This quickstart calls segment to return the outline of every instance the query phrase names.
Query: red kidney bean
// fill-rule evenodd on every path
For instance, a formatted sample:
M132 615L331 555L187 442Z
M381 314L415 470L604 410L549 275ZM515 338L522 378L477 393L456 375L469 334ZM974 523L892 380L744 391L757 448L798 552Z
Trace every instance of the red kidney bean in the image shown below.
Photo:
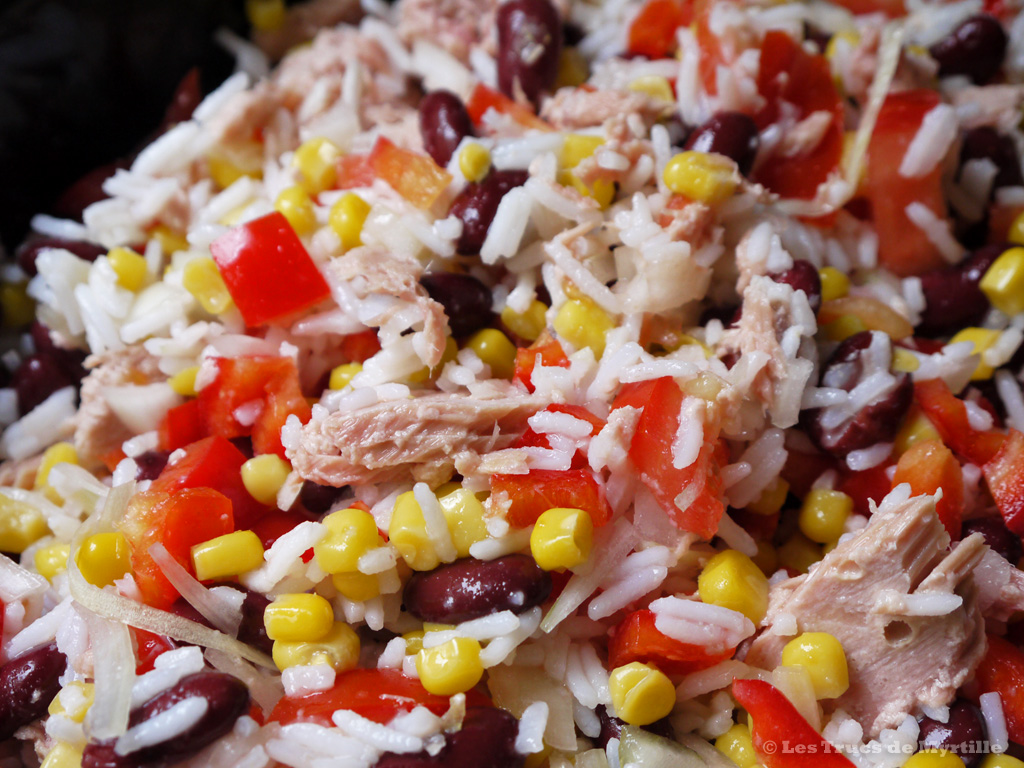
M431 298L443 306L453 337L460 337L468 335L491 324L494 317L491 307L493 298L490 289L480 281L471 275L445 272L436 272L421 276L420 282Z
M621 719L608 714L606 707L602 705L598 705L596 712L602 729L596 740L596 745L603 749L607 747L608 741L613 738L620 738L621 729L624 723ZM675 732L668 717L642 727L646 731L671 740L675 740Z
M913 386L909 373L896 374L897 384L894 390L879 400L864 407L851 419L834 429L826 429L821 422L823 409L814 409L802 412L801 419L810 437L821 449L838 457L843 457L850 452L866 448L880 442L889 442L894 438L902 418L909 407L913 396ZM853 389L862 377L861 357L872 341L872 334L880 332L864 331L850 337L841 343L825 366L822 377L824 381L831 372L830 385L849 391Z
M166 466L170 452L163 450L153 450L142 453L134 458L137 467L135 479L138 481L147 480L155 480Z
M19 265L28 275L33 276L37 274L36 261L41 251L51 248L58 248L66 250L87 261L93 262L101 255L106 254L107 250L101 246L90 242L38 235L30 235L16 251L16 258Z
M51 337L49 328L38 321L34 321L29 330L36 352L52 355L67 375L77 382L81 381L87 373L84 364L87 354L83 349L58 347L54 343Z
M463 138L474 135L472 121L461 99L455 94L446 90L437 90L426 95L419 103L419 125L424 148L437 164L443 167L447 165L452 155Z
M724 155L734 160L743 174L748 174L752 167L759 145L759 136L757 126L751 117L741 112L718 112L690 135L686 144L685 149Z
M158 694L132 712L129 719L129 726L133 727L169 709L178 703L192 697L203 697L208 705L206 713L192 726L184 732L165 742L124 755L115 753L115 739L89 743L83 753L82 768L154 768L176 762L190 757L231 730L236 720L248 711L250 701L247 686L233 676L218 672L200 672L186 677L170 688Z
M486 562L470 558L462 559L428 572L415 572L406 584L403 595L406 610L424 621L442 623L456 623L507 610L520 614L540 604L550 595L552 587L551 576L539 567L532 558L521 554L514 554Z
M999 187L1024 185L1017 149L1013 139L1009 136L1001 134L990 126L981 126L966 132L964 136L960 156L960 163L963 164L970 160L987 159L993 162L998 169L993 185L993 190Z
M498 7L496 22L498 37L497 67L499 88L505 95L516 98L517 86L531 103L537 104L542 93L550 89L555 82L562 45L562 24L557 11L549 0L511 0Z
M444 748L434 757L425 752L410 754L385 753L376 764L376 768L424 768L442 765L448 768L474 768L485 765L489 768L521 768L526 758L515 751L514 746L519 724L514 716L503 710L491 707L468 707L461 730L447 735Z
M528 176L527 171L502 171L492 170L483 181L469 184L462 190L452 203L449 213L460 219L463 224L463 231L456 247L459 254L470 255L478 253L486 238L488 230L501 200L508 191L526 183Z
M77 383L64 369L55 355L48 353L37 353L24 359L15 371L12 378L12 385L17 395L19 414L24 415L33 409L58 390Z
M946 724L928 717L922 718L919 723L920 730L918 740L921 749L944 749L958 754L968 768L976 764L982 757L983 742L986 738L986 730L979 711L969 702L963 699L958 699L949 708L949 717Z
M241 621L236 636L238 640L254 647L269 655L272 651L273 643L266 634L264 619L264 612L270 601L265 595L252 591L236 582L220 582L210 585L210 588L219 587L226 587L243 592L245 596L241 608ZM208 627L212 627L211 623L195 608L183 598L179 598L167 609L172 613Z
M61 689L59 678L65 670L67 663L66 656L57 649L56 643L52 642L34 648L9 661L0 668L0 741L10 738L16 730L31 723L46 714L49 704Z
M820 308L822 299L821 292L821 280L817 269L807 260L794 260L793 266L789 269L768 275L773 281L790 285L795 290L802 290L807 297L811 310L816 313Z
M320 485L306 479L303 484L298 497L301 504L307 511L317 516L322 515L329 511L331 507L345 489L331 486Z
M934 44L929 52L939 65L939 76L965 75L978 84L985 84L997 74L1002 64L1008 41L1006 33L1001 24L995 17L987 14L981 14L970 17L963 22L946 37Z
M1001 517L992 517L988 518L977 518L964 521L963 524L961 537L965 538L972 533L981 533L986 543L991 549L1005 558L1011 564L1016 565L1022 555L1022 544L1020 536L1009 531Z
M1010 245L1006 244L991 244L978 249L957 265L924 273L920 279L926 305L916 332L922 335L946 335L954 333L964 327L978 324L989 309L989 301L979 286L982 277L995 260Z

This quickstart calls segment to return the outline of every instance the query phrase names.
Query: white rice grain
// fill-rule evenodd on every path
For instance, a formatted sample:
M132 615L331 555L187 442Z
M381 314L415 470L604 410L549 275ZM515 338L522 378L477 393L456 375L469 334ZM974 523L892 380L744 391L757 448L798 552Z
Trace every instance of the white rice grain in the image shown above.
M327 690L334 686L336 675L334 668L327 664L321 663L319 664L302 664L289 667L283 671L281 680L286 696L300 696L310 693Z
M517 753L527 755L541 752L544 748L543 735L548 721L549 708L547 702L539 701L529 705L520 717L514 746Z
M986 726L986 731L988 735L990 751L994 753L1006 752L1008 745L1008 730L1000 694L996 692L983 693L979 698L979 703Z
M945 260L951 264L958 263L964 252L963 246L956 239L951 232L949 222L940 218L921 202L913 202L906 206L905 212L908 219L924 233L929 241L933 244Z
M122 757L145 748L172 741L196 725L206 714L209 708L209 701L204 696L192 696L178 702L169 708L132 727L119 737L115 745L115 752Z
M908 178L920 178L931 172L943 158L956 138L958 131L958 123L955 109L950 104L940 103L928 112L902 158L898 171L901 176Z

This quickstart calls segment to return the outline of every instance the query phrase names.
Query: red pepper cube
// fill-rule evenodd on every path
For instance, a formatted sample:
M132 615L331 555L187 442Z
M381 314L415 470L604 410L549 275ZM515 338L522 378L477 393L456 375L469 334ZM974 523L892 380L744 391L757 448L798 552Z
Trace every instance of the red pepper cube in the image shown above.
M452 176L446 171L438 166L429 156L413 152L396 146L393 142L382 136L378 138L367 160L375 175L386 182L405 199L418 208L425 209L431 206L452 180Z
M211 244L211 254L234 301L248 326L257 326L282 319L308 308L329 297L330 289L323 276L308 254L292 227L281 213L276 212L231 229Z

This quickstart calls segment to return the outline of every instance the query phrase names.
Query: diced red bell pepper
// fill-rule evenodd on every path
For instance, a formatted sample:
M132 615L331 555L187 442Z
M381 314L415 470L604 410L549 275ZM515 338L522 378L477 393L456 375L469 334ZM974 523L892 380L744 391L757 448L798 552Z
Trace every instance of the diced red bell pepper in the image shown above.
M133 628L137 648L136 653L137 659L136 674L141 675L154 669L156 659L165 652L173 650L177 647L173 641L165 637L137 628Z
M628 50L630 54L642 56L652 59L671 57L677 48L677 30L681 27L690 25L693 18L693 9L690 0L647 0L630 26L628 37Z
M632 612L614 629L609 644L609 668L613 669L635 661L652 664L667 674L683 675L705 669L732 657L735 649L729 649L718 654L709 654L704 646L681 642L664 635L655 625L655 615L652 610L644 609Z
M889 466L883 464L863 471L845 471L842 476L836 489L852 497L855 512L867 516L870 510L869 499L879 503L891 489L893 485L888 474ZM806 495L806 491L798 496Z
M451 174L441 168L429 156L398 147L384 136L379 136L367 160L375 175L386 182L405 199L418 208L427 209L433 204L452 180Z
M816 480L826 471L838 469L838 463L835 458L821 452L810 453L794 450L790 450L780 476L790 485L790 492L802 499L811 488Z
M569 362L560 343L555 338L548 336L543 336L527 348L517 348L513 379L519 381L532 393L535 389L531 379L539 357L543 367L569 367Z
M525 128L548 132L553 130L552 126L535 115L529 107L514 101L500 92L478 83L471 94L466 104L467 111L475 126L480 127L485 113L490 109L510 117Z
M265 550L269 549L277 539L290 531L298 525L311 519L303 514L276 510L272 510L256 522L251 529L260 539Z
M347 335L342 338L340 344L342 352L349 361L353 362L362 363L380 351L381 347L376 329L369 329L359 333Z
M998 453L984 466L983 471L989 490L1009 530L1020 536L1024 536L1024 434L1016 430L1011 430Z
M158 428L159 447L163 450L172 451L186 446L201 439L207 435L198 400L191 399L168 410Z
M733 697L751 716L753 725L751 733L754 748L763 765L767 768L854 768L853 763L822 737L802 716L782 692L767 682L760 680L734 680L732 687Z
M612 511L605 496L603 487L596 480L590 469L550 470L535 469L526 474L496 474L491 476L491 494L506 493L511 503L507 516L508 521L513 527L522 528L534 524L540 515L552 508L569 508L582 509L590 514L593 524L597 527L603 526L610 520Z
M284 319L309 308L330 296L329 286L286 218L279 211L233 228L210 244L211 252L227 288L247 325L253 327Z
M1024 742L1024 651L1002 638L991 634L987 636L988 648L975 672L976 688L978 695L989 692L999 693L1010 741L1020 744Z
M937 514L953 541L960 539L964 506L964 489L961 465L950 450L938 439L916 442L900 457L892 482L892 487L908 482L914 495L934 494L940 487L944 493L936 505Z
M137 494L132 498L120 526L131 548L132 572L146 603L161 609L169 607L180 596L149 553L149 547L161 542L173 559L193 574L191 551L192 546L234 531L231 501L220 492L207 488L185 488L171 494L151 490Z
M944 443L963 459L979 466L985 465L999 450L1006 436L996 430L980 431L971 427L964 402L953 394L946 383L939 378L915 383L914 396L919 406L938 431Z
M337 185L339 189L348 189L368 187L372 185L376 175L366 154L344 154L337 160Z
M256 501L243 486L240 470L247 457L227 439L221 436L212 436L191 444L184 449L185 454L180 460L166 466L151 486L150 490L159 493L175 494L185 489L208 488L213 489L224 495L231 503L234 522L240 530L249 528L268 511L267 507Z

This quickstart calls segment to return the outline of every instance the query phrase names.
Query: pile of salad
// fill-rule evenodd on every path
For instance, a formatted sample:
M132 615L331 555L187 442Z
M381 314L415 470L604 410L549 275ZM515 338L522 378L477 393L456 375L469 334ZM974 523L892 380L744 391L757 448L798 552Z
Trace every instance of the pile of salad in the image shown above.
M740 2L728 0L404 0L380 2L248 0L253 41L224 35L240 70L205 97L193 76L182 82L164 131L145 149L75 187L78 217L38 216L0 284L5 339L0 421L0 765L54 768L509 767L1024 768L1024 532L1024 132L1024 15L1015 0Z

